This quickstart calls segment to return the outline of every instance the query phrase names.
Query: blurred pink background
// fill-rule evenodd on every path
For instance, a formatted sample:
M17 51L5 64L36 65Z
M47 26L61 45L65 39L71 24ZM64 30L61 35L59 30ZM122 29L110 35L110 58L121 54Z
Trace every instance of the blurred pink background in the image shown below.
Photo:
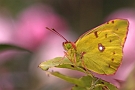
M69 35L70 32L68 31L70 28L67 23L65 19L61 16L56 13L50 6L41 4L35 4L25 9L21 12L18 14L16 19L13 19L11 16L9 19L9 16L1 16L0 25L1 31L0 29L1 38L0 43L4 43L16 45L29 50L33 52L33 54L28 53L27 51L25 52L11 51L7 51L1 54L0 57L2 57L1 61L0 59L1 64L4 63L5 59L8 58L13 58L17 59L21 58L20 60L24 59L29 59L29 66L27 66L29 69L29 75L26 73L28 72L20 72L23 74L17 73L19 72L13 73L9 71L5 69L7 68L5 67L1 68L0 71L2 72L1 76L2 78L0 81L0 90L3 90L5 87L5 90L15 90L16 87L19 88L25 87L26 89L31 88L27 86L29 85L22 86L24 85L20 86L13 87L16 82L14 84L12 81L13 76L17 74L17 77L20 77L21 80L24 80L23 77L24 79L23 75L26 75L26 79L30 78L27 76L33 77L37 79L39 83L35 82L33 83L37 85L31 89L34 90L35 90L39 89L48 83L58 83L59 80L59 82L64 85L64 83L62 81L60 82L59 79L53 78L54 77L48 79L48 76L45 74L46 73L39 68L38 69L38 65L42 62L48 59L50 59L59 56L64 56L63 51L62 43L64 40L50 31L45 28L45 27L54 28L63 35L71 40L73 39L72 34ZM20 63L19 62L18 60L18 65L24 65ZM27 55L30 55L29 58L27 58Z
M129 20L129 31L126 42L124 48L124 55L122 64L118 70L115 75L109 76L97 75L97 76L106 80L114 84L120 88L134 68L135 60L135 35L134 37L135 31L135 8L127 8L127 6L134 7L134 5L130 5L134 2L130 2L112 1L108 1L87 0L82 2L59 0L61 1L45 1L17 0L19 1L13 0L7 2L3 0L0 3L0 43L3 44L3 43L16 45L29 50L33 53L26 52L28 51L8 50L0 53L0 90L70 90L72 85L58 78L51 76L49 76L37 66L42 62L59 56L64 56L62 44L64 41L63 39L45 28L45 27L54 28L68 40L74 41L82 34L88 30L101 24L105 21L116 18L124 18ZM71 71L63 69L53 69L53 70L62 72L66 74L71 75ZM83 74L73 73L72 71L72 76L77 77ZM114 6L111 5L116 5Z

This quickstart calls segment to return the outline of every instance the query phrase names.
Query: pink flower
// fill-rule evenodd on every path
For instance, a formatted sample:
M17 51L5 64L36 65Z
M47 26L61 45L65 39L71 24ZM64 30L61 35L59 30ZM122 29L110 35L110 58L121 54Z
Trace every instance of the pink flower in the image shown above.
M14 23L12 18L11 18L6 15L1 15L0 13L0 43L9 43L11 40L12 34L14 31Z
M41 4L38 5L34 5L26 9L23 12L22 11L18 17L18 18L16 22L16 31L13 38L13 42L19 46L21 46L25 48L33 51L34 50L35 50L42 44L43 40L48 39L48 34L51 32L45 29L47 28L44 27L55 28L57 30L65 30L66 25L67 25L63 18L61 17L52 10L49 6L45 6Z

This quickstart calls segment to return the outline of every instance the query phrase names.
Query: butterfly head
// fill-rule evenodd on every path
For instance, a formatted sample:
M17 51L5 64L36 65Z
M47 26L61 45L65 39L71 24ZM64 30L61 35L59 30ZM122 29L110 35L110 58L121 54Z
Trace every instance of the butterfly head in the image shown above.
M63 41L63 46L66 51L70 50L71 49L76 49L75 43L68 41L64 42Z

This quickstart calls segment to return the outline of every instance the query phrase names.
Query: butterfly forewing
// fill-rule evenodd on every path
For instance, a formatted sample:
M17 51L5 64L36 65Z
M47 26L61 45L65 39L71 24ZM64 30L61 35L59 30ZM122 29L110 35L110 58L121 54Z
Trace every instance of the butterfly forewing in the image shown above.
M95 28L92 30L82 35L76 42L76 47L77 53L86 53L83 55L81 60L77 60L83 62L86 68L87 69L95 72L101 74L106 74L106 75L110 74L114 74L117 70L121 63L122 58L123 54L123 46L127 35L128 29L128 22L127 20L119 19L114 19L116 20L112 20Z

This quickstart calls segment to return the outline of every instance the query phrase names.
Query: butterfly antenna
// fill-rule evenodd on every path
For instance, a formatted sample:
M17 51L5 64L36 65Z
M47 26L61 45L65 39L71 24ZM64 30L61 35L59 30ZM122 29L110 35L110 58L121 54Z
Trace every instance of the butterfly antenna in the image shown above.
M66 38L64 37L54 29L53 28L51 29L47 27L45 28L53 32L62 38L67 42L68 42Z

